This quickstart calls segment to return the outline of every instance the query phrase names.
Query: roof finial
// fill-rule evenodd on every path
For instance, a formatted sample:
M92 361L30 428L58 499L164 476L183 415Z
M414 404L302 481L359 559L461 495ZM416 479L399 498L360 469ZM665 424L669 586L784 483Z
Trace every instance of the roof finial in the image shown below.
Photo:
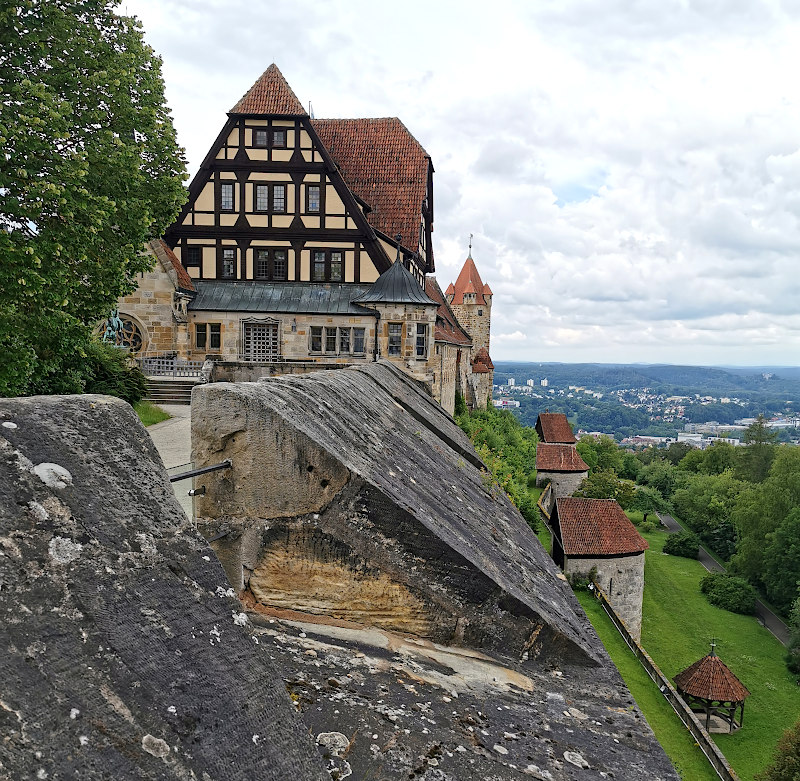
M471 258L471 253L472 245L473 235L474 234L470 233L469 238L469 250L468 257Z
M399 262L400 260L400 249L402 240L402 236L399 232L395 237L397 244L397 253L395 262Z
M715 651L716 645L715 638L711 638L711 651L710 655L711 657L715 657L716 655Z

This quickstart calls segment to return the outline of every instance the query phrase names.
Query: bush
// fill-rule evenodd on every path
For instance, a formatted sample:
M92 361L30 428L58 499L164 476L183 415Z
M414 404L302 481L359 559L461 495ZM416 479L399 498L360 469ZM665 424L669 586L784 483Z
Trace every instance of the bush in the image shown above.
M698 558L700 543L699 538L694 533L685 531L674 533L669 535L664 543L663 551L671 555L694 559Z
M93 341L89 346L83 368L85 379L84 392L116 396L123 399L133 405L142 399L147 391L146 379L138 367L129 365L127 351L99 341Z
M643 521L640 526L641 530L645 532L652 532L656 530L657 526L653 521Z
M529 526L535 533L539 531L540 512L535 499L530 494L525 493L518 499L517 504L518 509Z
M712 605L737 613L748 615L754 614L757 595L755 589L746 580L726 573L712 572L701 579L700 587L701 591Z

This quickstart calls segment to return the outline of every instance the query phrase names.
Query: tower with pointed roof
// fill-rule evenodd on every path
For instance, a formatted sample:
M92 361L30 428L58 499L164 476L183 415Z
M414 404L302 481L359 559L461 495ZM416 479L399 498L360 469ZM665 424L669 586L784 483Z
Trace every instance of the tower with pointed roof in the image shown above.
M485 406L493 384L493 364L490 357L490 337L492 301L493 295L489 285L483 283L472 256L471 239L469 253L454 285L450 284L445 293L448 304L460 323L470 335L473 344L467 386L461 391L467 400L477 407Z

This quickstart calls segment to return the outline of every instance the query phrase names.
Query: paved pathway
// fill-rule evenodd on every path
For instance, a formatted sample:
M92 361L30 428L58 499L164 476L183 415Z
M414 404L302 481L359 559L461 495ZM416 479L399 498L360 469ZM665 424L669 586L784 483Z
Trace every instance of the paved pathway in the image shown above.
M190 405L158 405L165 411L172 416L170 419L151 426L146 429L150 435L168 471L172 473L180 472L174 467L185 466L188 470L191 459L190 428ZM192 499L187 492L192 486L191 479L173 483L175 494L184 510L190 518L193 517Z
M788 626L769 608L761 600L756 600L756 616L761 624L766 628L784 645L788 645L790 638L790 632ZM709 572L725 572L724 568L701 546L699 550L698 559ZM663 513L656 513L662 524L671 532L684 531L683 527L670 515Z

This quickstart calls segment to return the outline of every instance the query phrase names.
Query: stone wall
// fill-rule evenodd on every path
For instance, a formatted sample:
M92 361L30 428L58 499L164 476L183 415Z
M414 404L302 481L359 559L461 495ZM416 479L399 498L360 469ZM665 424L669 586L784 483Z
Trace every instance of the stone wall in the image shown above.
M475 351L483 347L490 351L491 302L490 296L485 304L472 303L456 304L450 304L451 308L462 326L469 334L473 342L473 347Z
M78 778L93 781L105 779L296 779L331 780L287 695L275 663L263 652L210 547L196 532L178 504L153 443L128 403L107 396L0 398L0 681L0 777L12 779Z
M454 415L455 398L457 383L457 355L460 348L455 345L443 343L436 343L435 352L435 360L433 366L433 375L432 392L434 397L450 415Z
M610 604L626 624L630 632L639 641L641 636L642 608L644 581L645 554L643 552L635 555L606 558L565 557L564 573L568 575L575 573L588 574L593 567L597 568L596 580L607 596Z
M553 486L553 490L556 498L560 498L572 495L578 488L580 484L588 475L588 471L564 473L565 472L550 472L539 470L536 477L536 484L539 488L549 480Z

